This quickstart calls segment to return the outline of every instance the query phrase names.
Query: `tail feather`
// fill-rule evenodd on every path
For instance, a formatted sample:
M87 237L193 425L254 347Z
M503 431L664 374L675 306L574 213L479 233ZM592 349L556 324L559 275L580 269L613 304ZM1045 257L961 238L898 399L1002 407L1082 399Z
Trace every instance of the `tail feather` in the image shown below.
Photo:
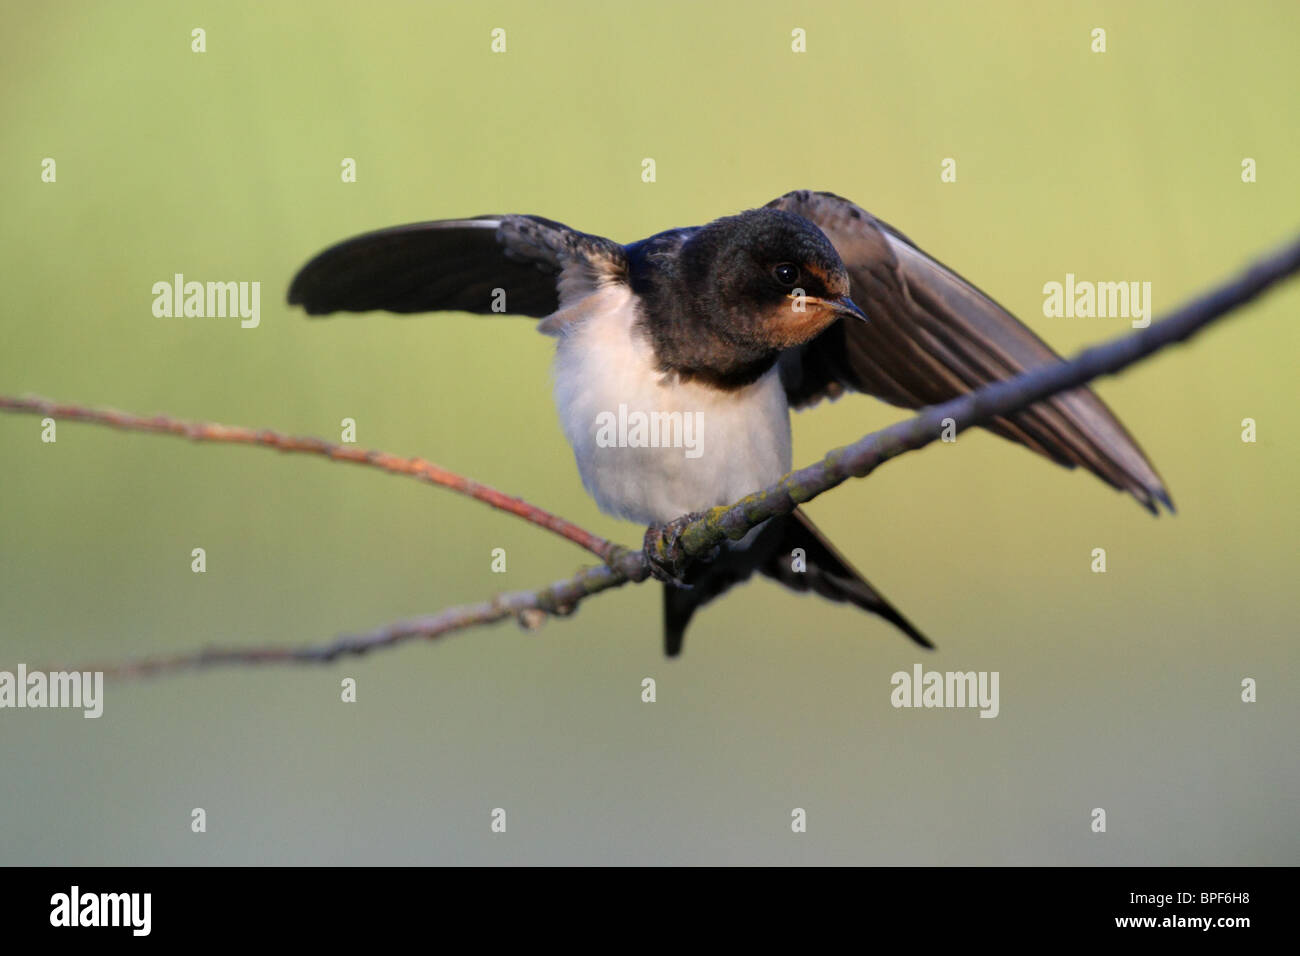
M681 652L686 629L696 610L750 577L770 555L777 540L772 523L784 519L776 517L742 542L725 546L712 562L697 563L688 569L685 579L686 589L665 582L663 598L665 655L676 658Z
M812 591L833 601L851 603L892 623L916 643L927 648L933 648L934 644L862 577L801 511L795 510L781 527L782 534L776 550L761 569L765 575L796 591ZM797 548L803 551L803 570L796 570L793 553Z
M920 646L932 649L933 645L916 627L874 589L825 538L803 513L798 510L769 520L748 543L726 549L712 562L693 566L686 576L687 589L665 584L663 598L665 654L673 658L681 653L687 627L696 610L750 577L756 571L798 592L810 591L837 602L846 602L888 620ZM794 550L802 550L801 570L796 570Z
M699 604L692 596L689 590L665 583L663 589L664 651L666 656L670 658L680 655L684 642L685 632L690 620Z

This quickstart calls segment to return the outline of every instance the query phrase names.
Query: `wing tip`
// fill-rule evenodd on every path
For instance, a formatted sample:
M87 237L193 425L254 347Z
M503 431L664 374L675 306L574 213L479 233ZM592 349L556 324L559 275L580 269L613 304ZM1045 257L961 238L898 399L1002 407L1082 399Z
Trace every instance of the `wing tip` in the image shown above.
M294 296L292 289L286 303L291 307L300 307L307 316L312 317L326 316L338 311L338 309L310 301L305 296L299 295Z
M291 281L286 296L287 305L291 307L301 307L308 316L326 315L337 310L336 308L322 303L319 296L314 296L308 288L311 284L309 276L313 267L316 263L318 256L299 270Z
M937 645L918 631L913 630L909 631L905 631L906 636L916 645L922 649L930 652L937 651Z
M886 605L891 613L880 615L904 633L913 643L926 650L931 651L937 650L937 646L898 611L891 606Z
M1131 487L1127 489L1143 507L1155 517L1160 517L1162 513L1161 506L1171 515L1177 515L1177 510L1167 489L1161 484L1144 484Z

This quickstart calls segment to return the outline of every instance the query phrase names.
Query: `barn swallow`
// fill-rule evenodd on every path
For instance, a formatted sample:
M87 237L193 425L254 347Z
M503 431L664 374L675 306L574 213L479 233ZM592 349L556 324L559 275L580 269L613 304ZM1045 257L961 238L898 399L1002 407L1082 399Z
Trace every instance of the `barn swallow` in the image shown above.
M557 338L553 395L584 486L603 512L653 526L724 504L776 482L792 468L790 413L853 389L905 408L931 406L1060 357L1009 312L891 227L840 196L797 190L758 208L695 227L672 229L626 245L531 215L500 215L410 224L357 236L324 250L298 272L288 298L312 316L345 311L512 313L542 319L540 330ZM662 572L665 650L676 656L694 610L758 571L797 591L811 591L884 617L923 647L932 644L861 576L799 510L769 520L676 580ZM984 426L1067 467L1081 466L1155 512L1173 505L1158 475L1130 435L1092 391L1081 387ZM631 435L624 426L638 412L680 435L682 422L699 424L697 456L676 442Z

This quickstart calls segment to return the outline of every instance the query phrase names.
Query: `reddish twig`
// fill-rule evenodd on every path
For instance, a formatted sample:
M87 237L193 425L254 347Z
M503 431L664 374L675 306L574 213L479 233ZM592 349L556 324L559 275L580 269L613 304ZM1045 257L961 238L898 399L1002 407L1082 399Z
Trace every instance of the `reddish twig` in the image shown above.
M108 409L96 409L34 397L0 396L0 409L43 415L52 418L106 425L119 429L175 435L197 441L260 445L288 452L314 454L334 460L375 467L391 473L405 475L470 497L558 534L607 562L615 555L617 545L545 510L420 458L404 458L381 452L332 443L319 438L287 436L271 430L181 420L164 415L145 417Z

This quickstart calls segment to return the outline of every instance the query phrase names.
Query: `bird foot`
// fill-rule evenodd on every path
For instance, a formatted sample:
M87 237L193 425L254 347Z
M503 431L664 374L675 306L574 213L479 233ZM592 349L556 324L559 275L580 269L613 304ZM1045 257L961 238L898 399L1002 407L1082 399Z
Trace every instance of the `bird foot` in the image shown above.
M681 535L690 523L702 517L703 513L697 512L680 516L662 526L652 526L647 528L644 539L643 552L649 565L651 576L659 580L687 590L691 587L683 578L686 568L694 560L710 561L716 556L718 549L714 548L708 555L690 556L681 544Z

